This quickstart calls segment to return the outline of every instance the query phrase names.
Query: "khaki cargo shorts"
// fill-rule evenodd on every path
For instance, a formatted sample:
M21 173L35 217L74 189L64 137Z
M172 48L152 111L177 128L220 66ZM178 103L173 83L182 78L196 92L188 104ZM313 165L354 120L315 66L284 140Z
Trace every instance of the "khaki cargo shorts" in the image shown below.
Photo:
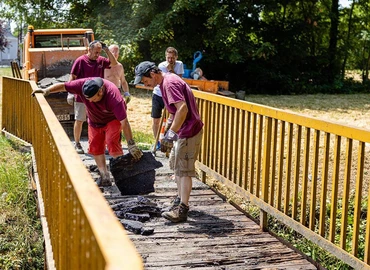
M174 170L175 176L183 177L185 176L194 177L196 176L195 167L195 162L199 153L201 142L202 140L203 128L198 134L190 138L178 139L171 151L169 159L169 165L172 170Z
M84 103L78 102L74 102L74 108L75 120L82 121L86 121L86 108Z

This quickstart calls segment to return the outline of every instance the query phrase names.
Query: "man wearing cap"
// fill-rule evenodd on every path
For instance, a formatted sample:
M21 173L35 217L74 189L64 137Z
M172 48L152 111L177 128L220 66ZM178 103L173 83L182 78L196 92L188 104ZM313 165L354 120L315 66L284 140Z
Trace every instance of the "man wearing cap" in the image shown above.
M129 151L135 160L141 159L143 154L134 142L129 122L127 118L126 105L122 97L118 88L110 81L97 77L94 78L87 78L79 79L68 82L55 84L45 89L37 89L31 94L42 93L45 97L50 93L61 92L65 91L79 96L86 107L88 119L88 126L89 154L93 155L101 176L97 183L100 186L108 186L112 185L106 164L105 155L105 147L107 147L111 156L115 158L123 155L120 135L122 130L127 142Z
M176 74L181 77L182 77L184 73L184 69L183 62L178 60L178 51L173 47L168 47L165 52L165 57L166 61L159 63L158 68L164 73L170 72ZM151 116L153 121L152 126L153 133L155 138L160 130L160 120L162 116L162 110L164 109L164 105L161 92L159 86L155 86L153 89L152 101L152 105ZM170 122L173 120L169 118L166 122ZM159 142L154 147L160 146Z
M92 77L104 77L104 70L113 67L115 67L118 63L116 59L105 44L97 40L93 40L89 45L87 54L82 55L75 60L72 67L69 81L83 78ZM75 120L73 131L74 135L76 153L82 154L85 153L80 143L80 140L83 126L83 122L86 121L86 109L84 104L79 96L75 95L69 94L67 98L67 101L69 104L74 106ZM103 49L108 57L108 59L100 55Z
M135 69L135 78L134 85L143 82L145 86L152 87L159 85L164 103L166 108L171 115L173 122L161 142L161 151L164 152L171 150L169 165L174 171L178 189L178 197L174 199L170 208L161 214L163 217L173 222L182 222L187 220L187 214L189 210L189 199L192 187L192 177L196 177L195 168L195 161L199 152L203 131L203 123L200 117L194 96L188 84L183 81L180 77L172 73L164 73L152 62L146 61L139 64ZM178 142L174 146L174 141Z

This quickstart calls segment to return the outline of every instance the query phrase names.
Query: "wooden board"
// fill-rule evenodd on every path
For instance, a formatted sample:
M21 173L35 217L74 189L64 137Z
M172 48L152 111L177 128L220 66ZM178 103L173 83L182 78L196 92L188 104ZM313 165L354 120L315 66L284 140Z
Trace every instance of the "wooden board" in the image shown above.
M227 81L207 80L196 80L192 79L182 78L185 82L189 84L189 86L193 89L204 91L212 93L218 93L218 91L228 91L229 89L229 82ZM134 87L141 89L152 90L154 89L152 87L148 87L144 85L140 84L139 84Z

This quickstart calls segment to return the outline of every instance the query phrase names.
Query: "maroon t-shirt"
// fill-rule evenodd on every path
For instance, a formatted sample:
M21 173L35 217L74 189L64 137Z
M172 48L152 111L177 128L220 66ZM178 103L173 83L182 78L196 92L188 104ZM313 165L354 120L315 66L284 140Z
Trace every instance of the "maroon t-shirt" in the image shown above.
M98 57L97 60L92 60L85 54L76 59L72 66L71 73L72 74L76 76L76 79L78 79L90 77L99 77L104 78L104 69L105 69L109 68L110 64L110 63L109 59L101 56ZM82 101L77 95L76 98L76 102L82 102Z
M104 85L105 86L104 93L102 99L98 102L91 102L85 98L82 92L82 88L85 81L93 78L82 78L84 79L79 79L68 82L65 83L65 89L70 93L74 94L80 98L85 105L88 118L88 124L94 127L104 127L108 123L116 119L119 121L125 120L127 116L126 109L126 105L124 101L118 88L111 82L107 80L103 79Z
M175 74L171 73L167 73L163 74L164 78L160 86L160 88L165 106L169 113L175 115L177 110L174 104L181 101L185 101L188 108L188 112L185 120L178 132L179 138L189 138L194 136L199 133L203 126L203 122L201 121L197 106L196 101L191 89L187 83L183 81L180 77Z

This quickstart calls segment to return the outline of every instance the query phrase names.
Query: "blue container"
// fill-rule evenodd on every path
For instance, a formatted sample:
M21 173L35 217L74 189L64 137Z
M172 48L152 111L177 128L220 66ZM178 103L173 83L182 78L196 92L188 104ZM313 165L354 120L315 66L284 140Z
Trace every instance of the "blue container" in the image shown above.
M192 71L191 69L184 69L184 72L183 77L186 78L190 78L190 75Z

